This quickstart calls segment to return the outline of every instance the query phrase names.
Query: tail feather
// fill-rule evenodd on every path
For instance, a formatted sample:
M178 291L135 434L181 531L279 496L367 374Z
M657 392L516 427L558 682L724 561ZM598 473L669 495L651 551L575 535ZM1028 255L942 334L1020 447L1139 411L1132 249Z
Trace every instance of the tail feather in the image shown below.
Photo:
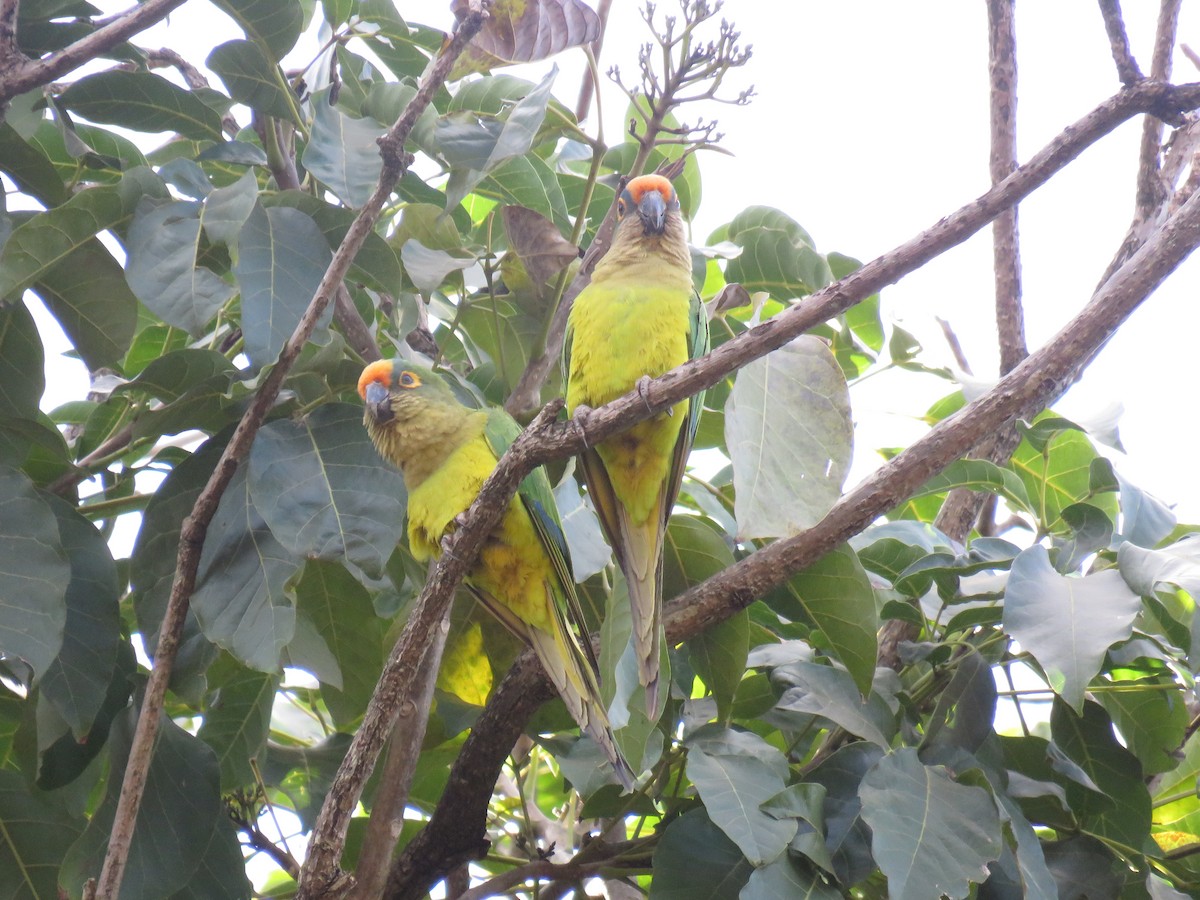
M528 627L527 634L531 645L573 718L605 752L624 788L630 791L634 785L634 773L616 745L596 676L588 664L582 648L572 633L559 629L551 633L535 627Z

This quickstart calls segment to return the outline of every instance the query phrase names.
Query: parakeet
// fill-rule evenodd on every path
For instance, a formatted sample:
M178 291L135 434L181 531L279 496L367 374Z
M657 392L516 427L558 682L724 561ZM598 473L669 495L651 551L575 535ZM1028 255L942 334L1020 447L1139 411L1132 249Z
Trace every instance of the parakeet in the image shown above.
M644 377L656 377L709 350L708 322L691 278L691 262L678 200L670 180L656 174L631 179L618 200L618 222L610 249L596 266L589 285L577 296L570 313L565 349L568 413L603 405L636 388ZM587 450L580 458L588 490L629 588L634 639L648 715L657 719L661 620L662 558L664 537L703 405L700 394Z
M626 788L632 785L634 775L615 744L591 657L591 647L576 636L572 624L583 624L565 540L549 481L540 468L525 478L502 519L488 538L463 583L507 628L532 647L576 722L602 747ZM370 363L361 374L357 388L365 403L364 424L379 453L401 470L408 490L408 536L413 557L422 562L440 554L442 537L455 526L455 518L468 509L504 451L521 431L517 423L501 409L472 410L460 403L440 376L429 370L400 359Z

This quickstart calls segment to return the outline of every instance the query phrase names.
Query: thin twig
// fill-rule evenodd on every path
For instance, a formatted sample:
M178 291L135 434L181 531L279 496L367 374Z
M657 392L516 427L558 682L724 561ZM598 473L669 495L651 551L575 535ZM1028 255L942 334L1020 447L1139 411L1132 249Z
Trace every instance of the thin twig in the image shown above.
M1099 0L1099 4L1114 61L1120 81L1124 86L1131 86L1143 78L1139 67L1131 52L1119 0Z
M1194 198L1095 297L1055 340L1028 358L982 398L936 428L844 497L821 523L796 537L771 544L673 600L664 611L669 642L677 643L724 619L870 524L943 467L1018 416L1030 415L1058 397L1090 355L1200 240L1200 198ZM572 454L673 404L842 311L957 244L1042 183L1085 148L1148 104L1166 114L1159 91L1188 100L1176 110L1200 102L1200 85L1181 89L1143 82L1109 100L1070 127L1001 184L916 237L763 324L723 344L706 357L691 361L589 415L586 437L573 421L519 439L493 472L475 504L450 540L435 573L460 568L497 518L501 507L529 467ZM483 831L488 799L505 755L533 710L553 693L532 654L523 654L496 691L465 742L431 820L396 859L385 896L398 900L421 897L447 871L487 849ZM457 583L450 579L425 585L424 602ZM510 493L491 491L500 482Z
M596 85L596 65L590 64L585 67L575 112L575 118L578 123L586 120ZM590 46L591 52L595 61L599 60L610 14L611 0L600 0L595 9L600 21L600 33Z
M0 59L0 107L17 95L52 82L85 63L101 55L132 36L146 29L164 18L187 0L146 0L131 9L112 18L108 23L68 46L38 59L21 58L5 67Z
M213 472L182 527L175 578L160 631L160 637L130 753L97 892L101 900L116 900L128 855L172 666L180 641L206 532L222 495L276 399L283 382L344 277L356 253L375 226L379 213L404 169L404 159L393 151L405 141L419 114L427 107L464 45L481 27L486 13L478 10L461 21L453 38L427 70L421 86L398 121L380 141L383 165L379 183L352 223L295 330L240 421ZM147 0L143 8L152 5L156 0Z
M960 370L969 376L974 374L968 360L965 355L958 337L951 326L950 322L939 317L934 318L940 327L944 338Z

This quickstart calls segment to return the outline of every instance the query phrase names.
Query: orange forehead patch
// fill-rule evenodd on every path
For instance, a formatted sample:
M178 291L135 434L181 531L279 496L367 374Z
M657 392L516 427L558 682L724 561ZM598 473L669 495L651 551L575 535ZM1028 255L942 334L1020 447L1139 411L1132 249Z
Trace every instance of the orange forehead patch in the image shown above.
M632 198L635 204L639 204L646 193L653 191L658 191L667 202L671 201L674 196L674 188L669 179L657 174L641 175L629 181L626 186L626 190Z
M367 365L359 377L357 388L359 394L365 401L365 393L368 385L378 382L386 387L390 386L393 368L393 363L389 360L378 360Z

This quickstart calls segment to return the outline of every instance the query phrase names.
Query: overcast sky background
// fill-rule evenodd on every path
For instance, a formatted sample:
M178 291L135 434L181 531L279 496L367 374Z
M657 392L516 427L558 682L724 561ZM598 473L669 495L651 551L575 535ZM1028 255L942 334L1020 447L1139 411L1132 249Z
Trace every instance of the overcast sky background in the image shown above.
M690 106L683 117L718 117L731 157L702 153L703 201L692 225L695 244L750 204L780 207L808 230L822 252L836 250L866 261L896 246L988 189L986 5L958 0L905 4L876 0L835 3L729 0L720 14L735 22L754 58L727 79L731 93L753 84L757 95L749 106ZM1121 474L1176 506L1182 519L1200 521L1200 486L1194 476L1194 404L1200 263L1187 261L1118 334L1059 408L1084 421L1122 403L1121 436L1128 454L1114 457ZM1096 145L1019 207L1026 324L1031 350L1044 343L1085 303L1125 233L1132 211L1139 124L1135 119ZM1097 5L1089 0L1019 5L1017 12L1019 158L1024 160L1119 87ZM997 365L989 228L970 240L883 292L884 315L920 337L931 365L953 364L934 317L949 320L978 379L994 379ZM927 429L916 417L951 386L931 376L896 373L867 381L852 394L857 430L851 485L878 464L877 447L906 445ZM198 65L216 44L241 35L234 23L206 2L193 0L135 42L147 47L170 46ZM628 85L636 80L636 47L649 37L637 3L614 0L600 67L619 66ZM44 404L47 409L87 393L82 365L62 366L59 345L48 347L48 364L55 367ZM1126 4L1132 50L1144 70L1148 70L1157 3ZM409 21L447 29L454 23L447 2L400 1L396 6ZM576 51L559 56L555 96L574 108L584 64ZM611 84L605 84L605 138L617 141L626 101ZM1185 3L1179 39L1200 44L1200 17ZM311 29L284 64L297 67L310 61L316 41ZM1175 81L1200 80L1192 64L1176 52ZM549 69L550 62L515 68L514 72L536 80ZM126 3L100 0L105 13L121 11ZM675 3L663 0L657 17L679 12Z

